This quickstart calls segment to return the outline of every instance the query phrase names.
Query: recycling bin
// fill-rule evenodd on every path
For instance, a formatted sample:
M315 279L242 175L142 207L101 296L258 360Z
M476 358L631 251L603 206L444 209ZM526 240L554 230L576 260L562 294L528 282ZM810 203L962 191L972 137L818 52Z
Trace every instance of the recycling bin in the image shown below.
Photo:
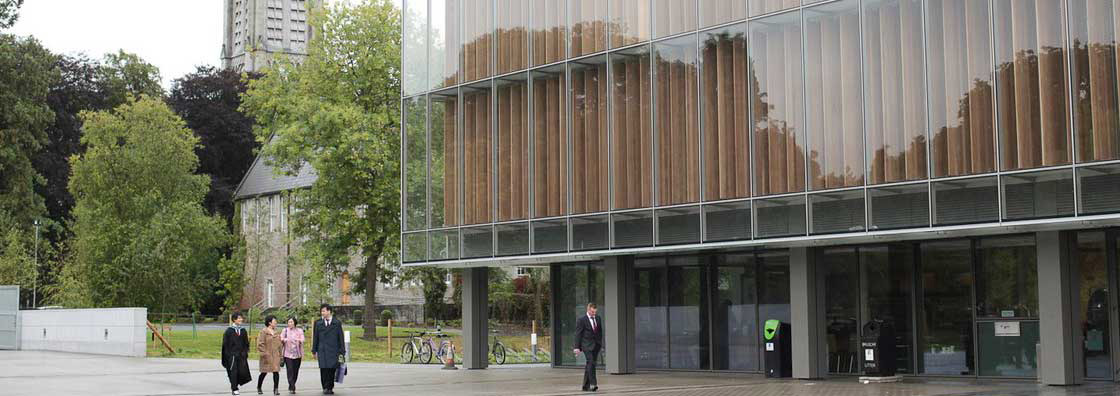
M784 323L779 320L773 319L765 321L763 332L764 360L764 369L767 378L783 378L792 376L791 341L791 332L789 323Z
M885 321L876 319L865 323L862 330L861 345L861 360L864 373L868 376L887 377L897 375L897 349L895 335L892 324Z

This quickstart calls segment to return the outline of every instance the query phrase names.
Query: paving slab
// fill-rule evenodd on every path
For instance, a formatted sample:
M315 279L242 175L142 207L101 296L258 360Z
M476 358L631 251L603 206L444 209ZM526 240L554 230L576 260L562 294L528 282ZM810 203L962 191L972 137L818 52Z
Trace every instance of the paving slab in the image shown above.
M230 393L218 360L114 357L52 352L0 351L0 395L10 396L91 395L221 395ZM826 381L776 380L750 374L698 372L641 372L633 375L608 375L600 372L600 394L618 395L693 396L749 395L838 396L1098 396L1120 394L1120 387L1111 383L1093 382L1081 386L1061 387L1042 386L1033 381L984 381L964 379L935 379L907 377L902 383L860 384L856 377L833 378ZM440 365L353 363L345 382L336 386L337 395L498 395L558 396L587 394L579 390L582 374L580 369L551 368L547 365L515 365L497 366L484 370L440 370ZM311 361L301 372L298 394L319 395L317 366ZM255 395L255 386L243 387L244 395ZM256 362L250 362L251 370L256 374ZM286 381L281 373L281 387L285 388Z

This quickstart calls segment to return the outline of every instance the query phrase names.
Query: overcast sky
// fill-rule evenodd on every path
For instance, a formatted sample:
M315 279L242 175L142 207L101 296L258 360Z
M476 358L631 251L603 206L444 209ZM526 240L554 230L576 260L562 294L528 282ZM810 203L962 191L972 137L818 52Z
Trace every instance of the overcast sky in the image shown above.
M224 21L223 0L27 0L21 8L18 22L8 31L15 34L36 36L50 51L63 54L85 53L94 58L101 58L104 54L122 49L137 54L160 69L164 87L169 89L171 81L195 70L197 65L219 66ZM401 0L393 0L399 6Z
M56 53L74 54L83 52L95 58L120 49L137 54L160 69L164 87L170 87L170 81L194 70L197 65L219 65L223 30L223 0L27 0L20 9L18 22L9 31L14 34L35 36L47 48Z

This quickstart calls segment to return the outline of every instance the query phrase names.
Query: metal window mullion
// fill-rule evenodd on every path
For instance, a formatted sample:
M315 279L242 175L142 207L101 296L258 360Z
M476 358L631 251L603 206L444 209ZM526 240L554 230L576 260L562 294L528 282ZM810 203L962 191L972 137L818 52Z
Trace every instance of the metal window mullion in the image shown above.
M802 115L802 130L805 131L804 135L807 148L803 151L802 155L804 159L803 165L804 171L804 182L801 192L805 194L810 190L811 177L809 159L811 150L809 132L806 127L809 123L808 110L808 102L807 85L804 81L807 74L807 46L806 21L803 9L799 9L796 11L799 15L798 21L801 34L801 75ZM805 231L802 235L809 235L811 230L810 223L810 210L807 195L804 197L805 217L803 224Z
M1002 132L1000 128L998 100L999 99L998 74L996 68L998 64L996 56L999 50L997 46L996 33L997 28L995 18L995 14L996 10L995 5L996 0L988 0L989 26L989 47L991 50L989 54L990 62L992 69L989 75L992 80L992 89L993 93L991 101L993 108L994 115L993 120L993 139L995 150L995 174L997 178L997 211L999 214L997 221L1001 225L1004 221L1004 197L1002 185L1002 177L999 176L1003 170L1002 161L1003 163L1001 141L1000 137ZM978 331L978 328L974 327L974 331Z
M931 125L930 97L931 87L929 72L930 59L928 38L929 34L928 16L929 18L928 5L929 3L925 1L920 2L922 41L922 52L924 56L923 67L923 85L925 89L924 102L924 108L926 115L924 132L925 138L925 145L927 171L926 180L927 192L927 214L928 220L927 227L932 227L934 223L935 204L934 201L932 179L933 179L932 144L933 133Z
M1060 6L1064 37L1063 41L1065 54L1065 79L1067 86L1064 93L1068 95L1067 106L1067 154L1071 165L1076 164L1078 159L1077 140L1075 128L1073 102L1078 98L1074 93L1074 83L1072 71L1073 54L1072 31L1069 17L1070 13L1068 2L1062 2ZM1078 217L1080 213L1080 191L1076 171L1073 171L1073 217Z

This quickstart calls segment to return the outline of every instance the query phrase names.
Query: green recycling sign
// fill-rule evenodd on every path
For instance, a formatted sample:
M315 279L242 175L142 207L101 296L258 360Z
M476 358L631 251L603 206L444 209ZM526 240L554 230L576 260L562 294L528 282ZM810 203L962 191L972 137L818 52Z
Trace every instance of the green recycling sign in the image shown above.
M777 333L780 326L780 321L775 319L771 319L766 321L764 327L764 339L770 341L768 340L773 340Z

